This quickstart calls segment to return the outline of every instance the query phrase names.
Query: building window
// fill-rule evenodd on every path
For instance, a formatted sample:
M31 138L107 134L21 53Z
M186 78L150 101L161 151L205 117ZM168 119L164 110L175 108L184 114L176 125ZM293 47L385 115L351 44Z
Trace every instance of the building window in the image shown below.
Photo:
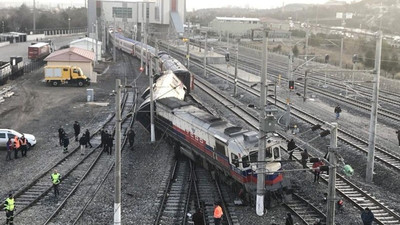
M113 15L115 15L116 18L132 18L132 8L113 7L113 9L112 7Z

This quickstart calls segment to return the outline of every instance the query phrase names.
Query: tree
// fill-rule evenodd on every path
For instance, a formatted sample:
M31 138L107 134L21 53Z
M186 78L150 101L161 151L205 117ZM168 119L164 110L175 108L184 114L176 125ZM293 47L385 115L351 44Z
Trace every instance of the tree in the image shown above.
M398 72L399 66L399 61L398 56L396 52L393 52L391 57L390 66L390 71L394 73Z
M299 53L299 51L297 45L295 45L292 50L294 56L297 57Z
M366 67L373 68L374 66L375 59L375 55L374 50L373 52L370 48L366 53L365 55L364 64Z

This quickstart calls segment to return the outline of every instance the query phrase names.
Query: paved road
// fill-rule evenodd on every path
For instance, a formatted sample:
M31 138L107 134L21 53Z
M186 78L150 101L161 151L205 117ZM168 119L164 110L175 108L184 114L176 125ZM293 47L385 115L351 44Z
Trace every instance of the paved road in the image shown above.
M26 42L10 44L10 45L2 47L0 47L0 61L9 61L10 56L21 56L23 57L25 62L29 62L28 55L28 47L33 41L29 41L31 42ZM56 49L59 49L61 46L69 44L71 41L79 38L85 36L82 34L78 35L66 36L58 37L46 38L46 40L50 39L53 40Z

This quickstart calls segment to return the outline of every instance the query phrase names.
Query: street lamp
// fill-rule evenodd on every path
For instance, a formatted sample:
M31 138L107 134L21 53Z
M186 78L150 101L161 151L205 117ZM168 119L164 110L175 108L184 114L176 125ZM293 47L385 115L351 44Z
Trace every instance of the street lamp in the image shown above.
M71 18L68 18L68 35L70 32L70 24Z

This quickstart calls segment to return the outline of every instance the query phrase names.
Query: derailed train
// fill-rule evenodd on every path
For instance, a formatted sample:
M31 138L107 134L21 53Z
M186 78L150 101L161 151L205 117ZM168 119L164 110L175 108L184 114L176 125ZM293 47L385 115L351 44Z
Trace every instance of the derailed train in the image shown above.
M258 143L258 132L246 130L240 127L236 126L213 115L209 112L196 104L184 101L185 95L183 91L175 91L182 86L176 83L178 79L169 78L155 83L154 88L155 93L159 92L164 86L163 93L169 93L169 97L162 94L154 94L158 96L154 102L155 109L154 115L157 137L164 137L169 143L173 144L175 151L179 152L200 163L207 168L216 171L219 177L224 179L231 184L237 184L236 187L245 189L253 197L255 196L257 183L256 165L259 150ZM280 163L281 157L281 140L275 137L267 138L265 165L265 190L271 193L281 192L286 185L281 172L282 168ZM148 130L150 129L149 123L150 121L149 99L146 99L139 108L135 119ZM173 77L173 73L167 72L165 76ZM171 81L170 85L165 84Z
M4 84L6 83L8 79L15 79L19 76L23 75L24 73L24 64L23 57L17 56L15 57L10 57L10 61L5 62L1 61L0 62L0 85Z
M158 58L159 66L160 71L164 71L171 70L183 83L187 88L186 90L188 94L193 88L193 76L187 68L176 59L172 57L163 51L159 51L157 57L156 56L156 49L150 45L146 45L142 42L136 41L126 37L119 33L115 33L115 37L116 48L120 49L120 50L137 57L140 58L146 59L146 57ZM112 31L109 32L111 33L110 37L114 38ZM151 68L155 68L154 60ZM143 61L146 62L146 60Z

